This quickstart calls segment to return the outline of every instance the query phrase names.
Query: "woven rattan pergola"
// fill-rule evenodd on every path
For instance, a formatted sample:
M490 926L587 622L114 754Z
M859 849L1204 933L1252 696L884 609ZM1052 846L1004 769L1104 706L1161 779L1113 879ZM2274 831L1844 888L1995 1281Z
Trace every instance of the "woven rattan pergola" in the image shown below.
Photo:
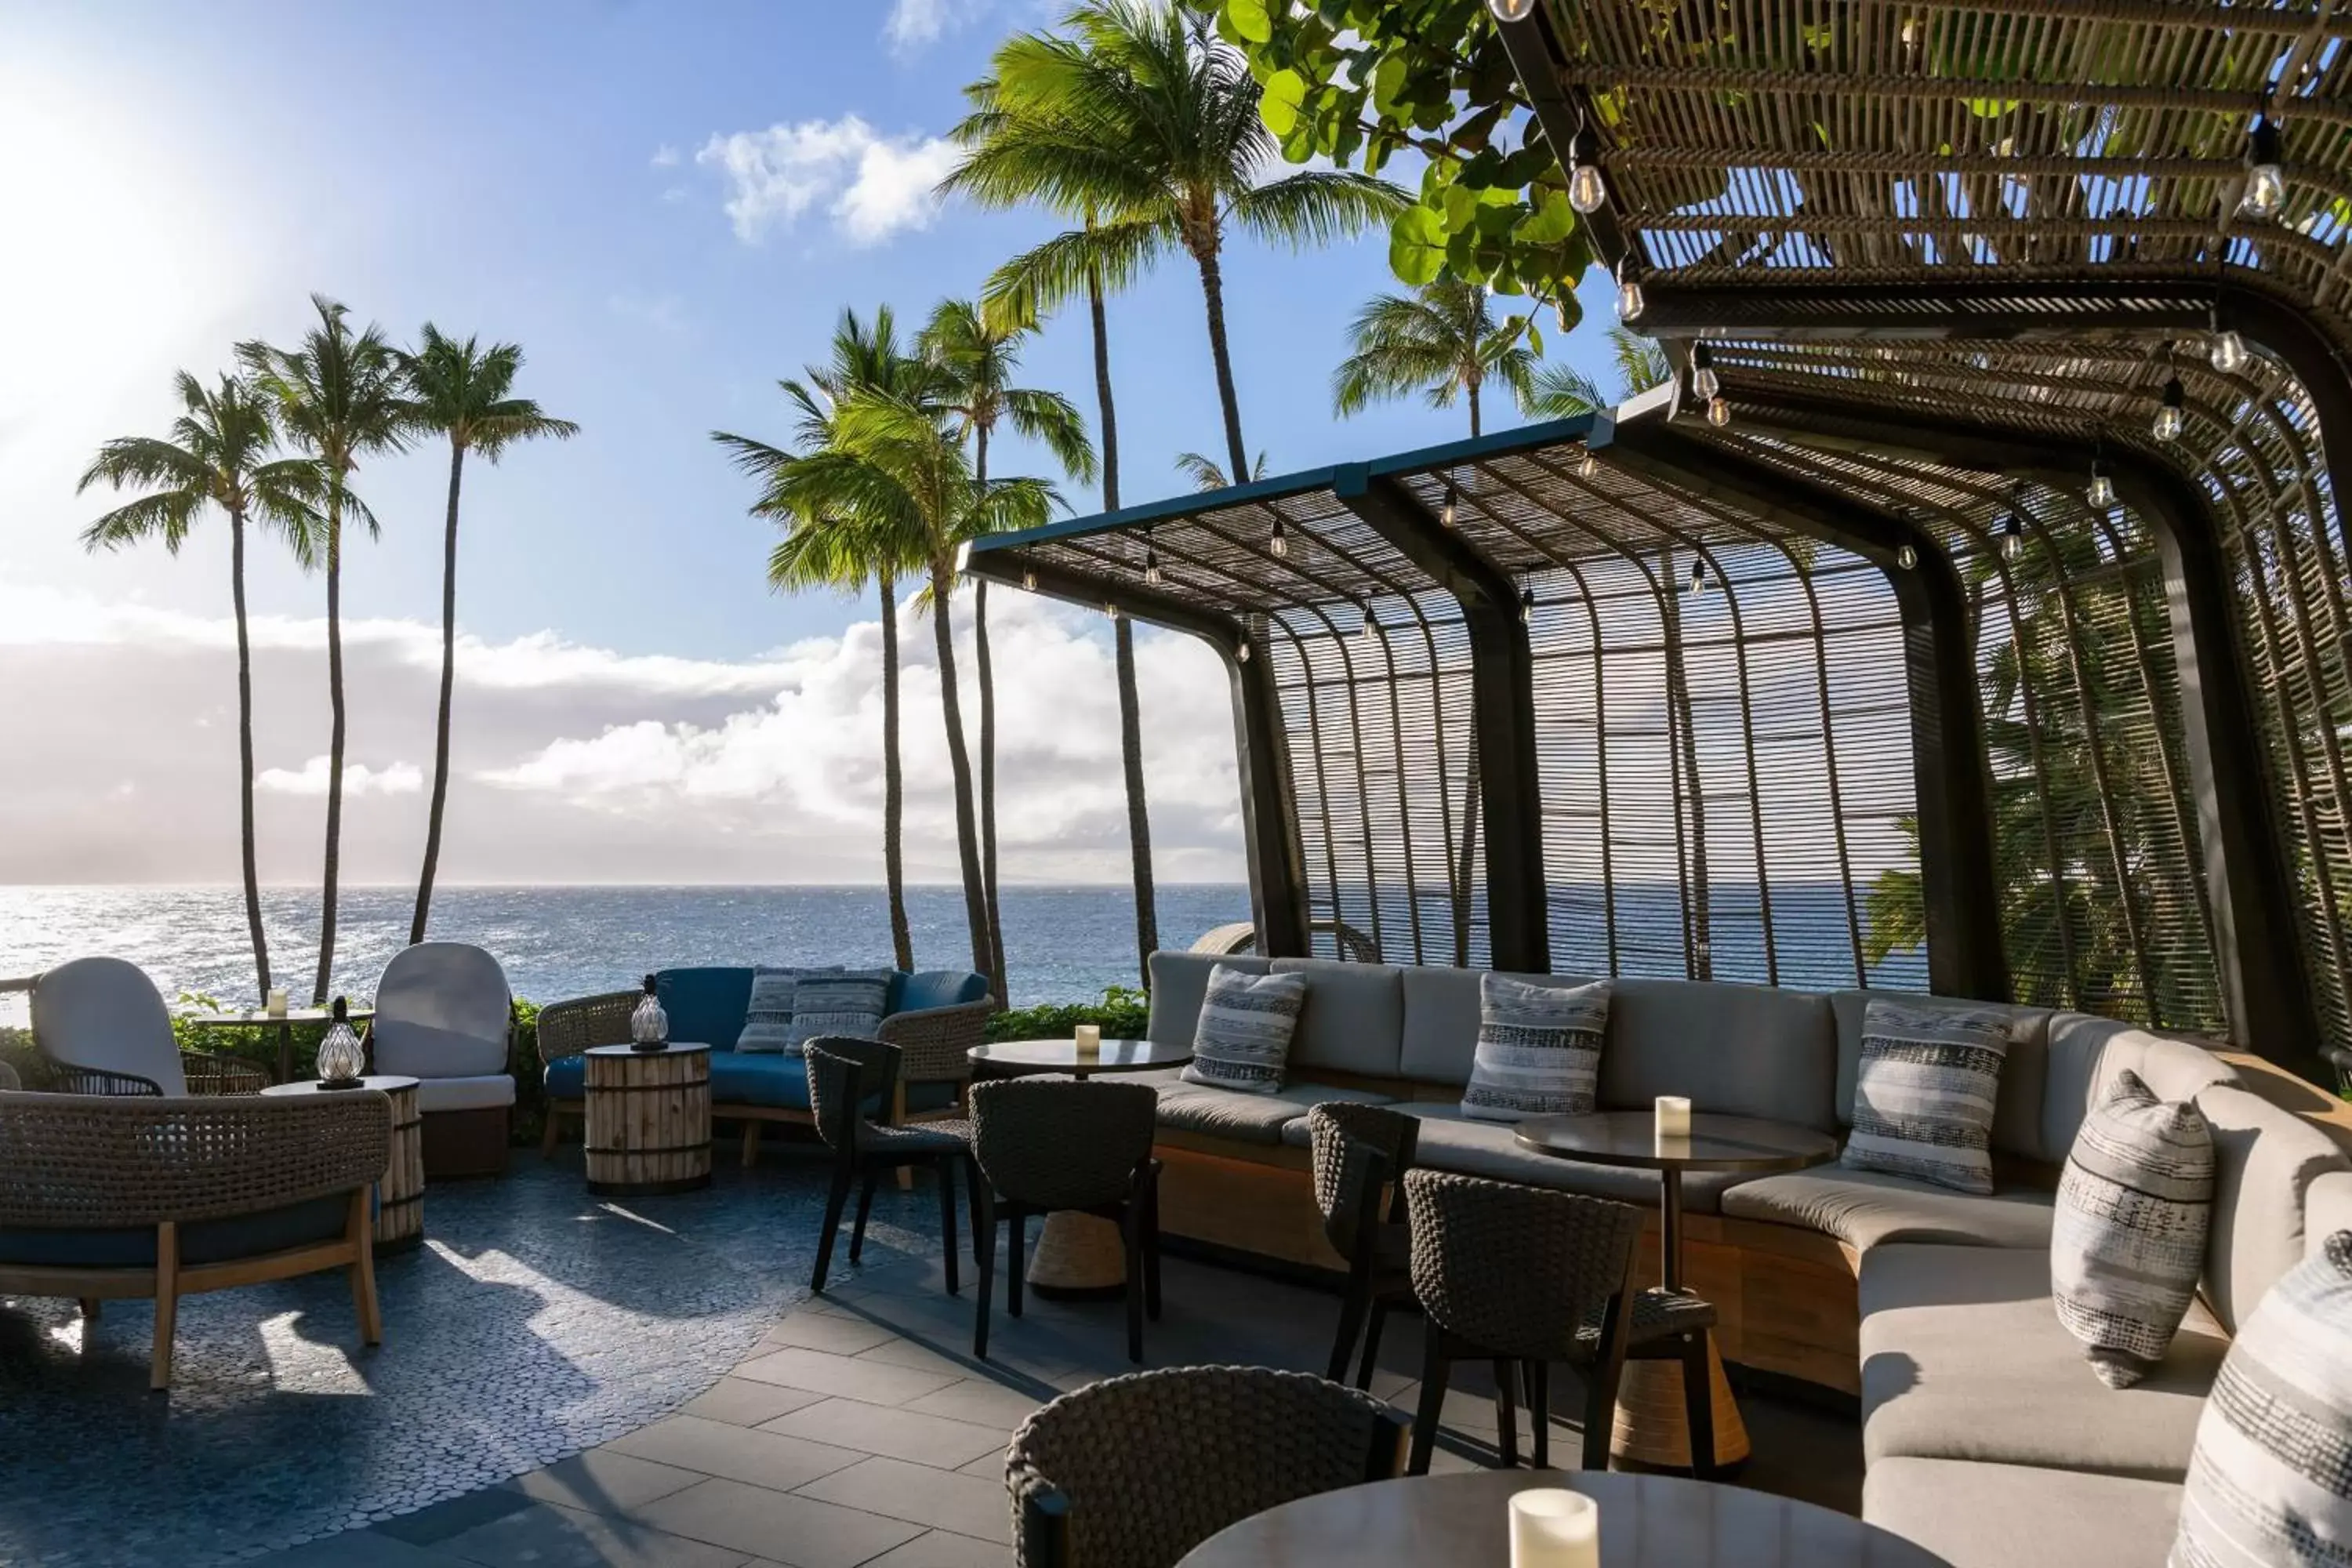
M2352 315L2341 235L2352 216L2352 5L2161 0L1548 0L1503 31L1551 144L1591 149L1608 199L1589 219L1604 264L1640 287L1629 323L1667 343L1675 382L1615 412L983 541L974 572L1198 635L1223 652L1234 678L1255 919L1265 951L1813 986L1885 985L2075 1007L2235 1040L2297 1067L2352 1041L2347 917L2352 917L2352 580L2333 479L2352 466ZM2265 121L2277 139L2286 193L2274 215L2244 211L2250 136ZM2181 410L2177 439L2154 432L2168 395ZM1719 407L1693 391L1698 369L1720 380Z

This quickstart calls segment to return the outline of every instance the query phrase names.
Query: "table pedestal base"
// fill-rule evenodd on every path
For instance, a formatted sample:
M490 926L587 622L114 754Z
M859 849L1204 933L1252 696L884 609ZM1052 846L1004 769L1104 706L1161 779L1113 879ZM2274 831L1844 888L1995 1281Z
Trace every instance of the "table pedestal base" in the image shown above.
M1126 1279L1125 1247L1117 1224L1092 1215L1066 1211L1046 1216L1025 1277L1032 1290L1047 1299L1083 1299L1123 1294Z
M1611 1449L1614 1458L1650 1467L1688 1470L1691 1461L1681 1363L1675 1360L1628 1361L1623 1369L1614 1416ZM1751 1452L1749 1441L1711 1336L1708 1352L1717 1465L1726 1467L1744 1461Z

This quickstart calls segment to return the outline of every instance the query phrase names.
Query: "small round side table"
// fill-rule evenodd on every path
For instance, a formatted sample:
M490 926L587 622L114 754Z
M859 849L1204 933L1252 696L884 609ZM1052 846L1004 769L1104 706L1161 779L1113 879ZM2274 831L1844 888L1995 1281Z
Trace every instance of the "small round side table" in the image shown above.
M584 1051L584 1146L588 1191L597 1195L655 1195L687 1192L708 1186L711 1178L711 1124L709 1046L672 1041L657 1051L641 1051L629 1045L597 1046Z
M384 1093L392 1102L393 1122L390 1162L385 1175L376 1184L376 1211L373 1225L373 1249L379 1256L415 1248L423 1239L423 1203L425 1185L421 1140L421 1118L417 1105L418 1079L395 1075L373 1075L363 1078L358 1087ZM316 1079L280 1084L262 1089L261 1094L273 1097L352 1092L348 1089L325 1089Z

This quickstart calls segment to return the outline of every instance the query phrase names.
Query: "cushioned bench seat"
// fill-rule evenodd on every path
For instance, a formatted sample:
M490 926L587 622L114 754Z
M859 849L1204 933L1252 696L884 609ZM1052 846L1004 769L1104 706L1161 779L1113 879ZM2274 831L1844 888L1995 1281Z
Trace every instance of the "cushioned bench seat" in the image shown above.
M1316 1103L1332 1100L1375 1104L1390 1104L1388 1097L1366 1091L1304 1082L1289 1084L1275 1094L1263 1095L1183 1082L1171 1076L1160 1083L1159 1121L1161 1127L1207 1136L1223 1137L1271 1147L1287 1142L1307 1146L1307 1114Z
M729 1105L807 1111L809 1105L805 1063L801 1058L778 1054L717 1051L710 1053L710 1085L712 1103L722 1119ZM550 1100L579 1101L584 1095L585 1058L572 1055L548 1064L545 1073L545 1091ZM906 1102L910 1112L942 1109L955 1101L957 1086L947 1082L921 1082L906 1085Z
M2176 1531L2182 1488L2166 1481L2009 1465L1916 1458L1890 1458L1871 1463L1864 1489L1864 1519L1916 1543L1956 1568L2015 1568L2031 1563L2063 1564L2065 1568L2157 1568L2166 1561Z
M346 1233L351 1218L350 1200L344 1194L331 1194L257 1213L182 1224L178 1232L178 1259L183 1266L204 1265L266 1256L300 1247L336 1240ZM157 1260L157 1226L58 1229L28 1228L0 1230L0 1263L32 1267L99 1268L152 1268Z
M2049 1258L2044 1250L1895 1244L1876 1247L1864 1257L1860 1283L1864 1450L1874 1475L1884 1459L1909 1458L2037 1466L2178 1482L2185 1475L2197 1424L2228 1345L2228 1337L2202 1306L2192 1309L2165 1359L2142 1383L2120 1391L2105 1386L2084 1363L2081 1346L2059 1322L2050 1296Z
M1722 1194L1722 1211L1732 1217L1796 1226L1825 1232L1860 1253L1886 1243L1922 1243L1998 1247L2046 1248L2050 1243L2054 1194L2048 1190L2013 1189L1980 1197L1892 1174L1827 1165L1738 1183Z

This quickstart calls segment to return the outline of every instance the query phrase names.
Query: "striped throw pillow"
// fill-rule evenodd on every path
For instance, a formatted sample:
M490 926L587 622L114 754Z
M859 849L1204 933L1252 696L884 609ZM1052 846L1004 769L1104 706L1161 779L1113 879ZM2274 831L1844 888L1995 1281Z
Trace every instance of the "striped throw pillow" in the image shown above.
M2336 1233L2273 1288L2241 1326L2201 1415L2184 1490L2179 1532L2168 1562L2170 1568L2251 1568L2352 1563L2352 1231Z
M1902 1175L1980 1195L1993 1193L1989 1138L2000 1074L2011 1040L2008 1018L1999 1011L1954 1009L1874 999L1866 1006L1849 1139L1841 1159L1845 1167Z
M745 1023L733 1048L740 1052L757 1054L799 1054L799 1047L792 1043L791 1033L797 987L803 980L842 973L838 966L824 969L755 967Z
M1597 1078L1612 993L1611 983L1605 980L1570 987L1530 983L1487 972L1480 977L1481 1017L1471 1077L1461 1104L1465 1117L1509 1122L1538 1115L1586 1113L1596 1104Z
M2211 1132L2193 1102L2162 1102L2136 1074L2122 1071L2106 1099L2085 1118L2069 1153L2056 1197L2051 1258L2053 1293L2061 1323L2081 1342L2095 1373L2110 1387L2130 1387L2162 1360L2193 1299L2201 1269L2216 1178Z
M1297 974L1254 974L1221 964L1213 967L1197 1023L1192 1061L1179 1075L1184 1081L1252 1093L1273 1094L1282 1088L1289 1045L1306 997L1307 981Z
M847 971L801 977L795 987L793 1014L785 1048L789 1054L801 1055L809 1040L828 1036L871 1039L877 1036L887 1005L890 979L889 971Z

